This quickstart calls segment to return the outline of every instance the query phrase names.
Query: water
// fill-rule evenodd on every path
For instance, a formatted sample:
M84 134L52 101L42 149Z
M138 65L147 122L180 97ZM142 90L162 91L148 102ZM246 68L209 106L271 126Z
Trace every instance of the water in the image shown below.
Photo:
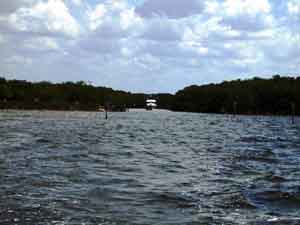
M43 112L1 111L0 119L0 224L50 225L95 224L107 225L136 224L188 225L209 224L300 224L300 120L294 126L287 117L253 117L242 116L233 118L229 116L170 112L165 111L116 113L109 114L109 120L105 121L103 113L69 112Z

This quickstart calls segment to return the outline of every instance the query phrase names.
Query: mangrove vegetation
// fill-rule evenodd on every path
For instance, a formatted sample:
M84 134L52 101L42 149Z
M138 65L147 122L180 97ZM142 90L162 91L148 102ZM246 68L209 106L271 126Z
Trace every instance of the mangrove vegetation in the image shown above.
M282 115L295 114L300 115L300 77L283 77L276 75L270 79L266 79L255 77L253 79L243 80L225 81L218 84L210 84L198 86L194 85L185 88L172 95L167 93L156 94L152 94L151 97L156 99L160 108L178 111L212 113L262 114ZM8 80L4 78L0 78L0 109L36 109L40 110L44 109L57 110L97 110L102 106L109 104L112 110L121 111L126 108L141 108L145 107L145 102L149 95L142 93L133 93L111 89L106 87L96 87L86 83L84 81L59 83L41 82L30 82L22 80Z

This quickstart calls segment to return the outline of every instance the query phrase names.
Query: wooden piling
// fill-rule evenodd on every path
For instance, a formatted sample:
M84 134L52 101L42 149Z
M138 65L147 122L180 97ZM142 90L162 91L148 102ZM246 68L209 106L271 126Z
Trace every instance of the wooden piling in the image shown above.
M296 109L295 111L296 106L295 108L295 104L293 101L291 104L291 112L292 120L292 124L295 124L295 113Z
M237 103L235 100L233 103L233 111L235 117L237 114Z

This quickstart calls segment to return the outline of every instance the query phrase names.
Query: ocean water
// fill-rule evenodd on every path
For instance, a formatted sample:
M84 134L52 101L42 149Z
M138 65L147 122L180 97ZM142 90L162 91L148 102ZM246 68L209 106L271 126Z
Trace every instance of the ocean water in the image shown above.
M159 224L163 225L230 224L300 224L300 118L292 125L289 117L236 116L184 113L157 111L134 110L126 113L110 113L108 121L104 119L104 114L99 112L5 111L0 111L0 225L18 224L23 225L79 225L83 224L120 225L134 225Z

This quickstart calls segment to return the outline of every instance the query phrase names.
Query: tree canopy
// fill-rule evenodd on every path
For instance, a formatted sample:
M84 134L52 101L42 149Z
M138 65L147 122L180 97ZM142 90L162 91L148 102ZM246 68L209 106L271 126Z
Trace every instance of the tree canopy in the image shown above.
M148 95L144 94L137 94L123 91L115 90L105 87L95 87L83 81L58 83L51 83L47 81L39 82L34 83L22 80L8 80L0 77L0 108L5 109L5 108L16 109L42 109L65 110L97 110L100 106L104 106L107 102L115 109L123 110L125 108L139 107L140 108L145 106L145 102ZM159 99L161 108L170 108L172 95L168 94L156 94L155 98Z
M291 114L292 109L291 105L295 104L295 113L299 115L300 113L300 78L288 77L280 77L278 74L269 79L264 79L256 77L252 79L244 80L225 81L219 84L212 84L200 86L193 85L185 88L177 92L174 98L173 110L210 113L228 113L251 114L275 114L282 115Z
M174 95L166 93L154 94L150 96L156 99L160 108L181 111L211 113L228 113L251 114L273 114L282 115L291 114L293 109L297 115L300 115L300 77L283 77L276 75L270 79L266 79L255 77L253 79L243 80L225 81L218 84L210 84L198 86L194 85L185 88L179 91ZM97 110L101 104L103 107L108 101L115 109L134 108L141 108L145 107L145 102L149 95L141 93L132 93L113 89L105 87L95 87L83 81L58 83L51 83L47 81L39 82L34 83L22 80L8 80L0 77L0 108L23 109L42 109L65 110Z

